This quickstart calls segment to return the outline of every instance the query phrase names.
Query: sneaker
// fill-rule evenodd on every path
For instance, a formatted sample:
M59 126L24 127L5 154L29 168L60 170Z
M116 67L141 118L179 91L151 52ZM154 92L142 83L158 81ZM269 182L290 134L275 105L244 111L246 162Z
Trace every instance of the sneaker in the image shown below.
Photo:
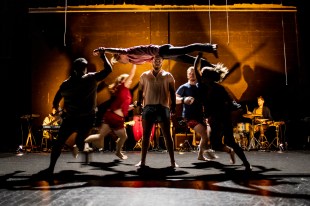
M218 157L219 156L215 155L215 151L211 149L206 150L205 152L209 158L210 159L217 159Z
M38 180L52 180L54 176L53 177L54 173L53 175L53 170L49 168L45 169L41 171L36 174L32 175L32 178Z
M78 156L79 150L77 146L78 145L74 145L72 149L72 154L74 158L77 158Z
M245 166L245 170L246 172L250 172L254 169L253 168L248 162L247 164L242 164Z
M141 168L146 167L145 163L142 163L141 161L139 162L134 166L139 167Z

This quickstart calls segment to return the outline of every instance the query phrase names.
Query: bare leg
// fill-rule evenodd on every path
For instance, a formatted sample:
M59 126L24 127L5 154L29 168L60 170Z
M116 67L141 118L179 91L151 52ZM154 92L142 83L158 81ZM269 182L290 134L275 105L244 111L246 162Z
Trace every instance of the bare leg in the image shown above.
M167 120L169 121L159 123L162 130L166 145L170 158L171 163L171 167L175 168L180 166L176 164L174 156L174 142L170 132L170 120Z
M90 135L83 141L85 142L84 147L84 151L86 151L86 152L90 150L88 144L90 143L97 148L100 149L104 147L104 140L105 136L107 136L111 131L111 129L109 125L107 124L102 124L102 125L100 129L99 134L96 134Z
M199 134L201 137L199 144L198 160L201 160L208 161L208 160L217 158L219 157L215 155L213 149L211 152L210 140L209 135L210 137L210 132L204 125L200 124L199 124L194 127L195 132ZM204 157L204 154L205 150L209 158Z
M126 129L124 128L121 129L113 132L115 132L115 133L118 137L116 148L116 153L115 151L116 156L117 156L121 159L127 159L128 157L126 155L122 154L122 152L121 151L127 138L127 136Z
M145 166L146 160L147 151L148 151L150 143L150 137L152 130L153 125L154 123L143 119L142 121L143 129L142 145L141 152L141 161L137 164L135 166L141 167Z
M230 156L230 162L231 164L235 164L235 154L234 150L226 145L223 145L223 150L222 148L223 151L228 153Z
M185 63L192 65L193 65L195 61L195 57L190 55L184 54L186 55L172 56L168 57L170 58L164 58L167 59L173 60L175 61ZM210 66L208 67L213 67L216 65L212 64L205 59L201 59L201 67Z
M184 46L174 46L167 44L161 46L159 50L159 55L163 57L164 58L169 58L172 56L178 56L191 53L194 52L205 52L212 53L214 54L216 58L218 58L217 51L217 44L203 43L194 43Z

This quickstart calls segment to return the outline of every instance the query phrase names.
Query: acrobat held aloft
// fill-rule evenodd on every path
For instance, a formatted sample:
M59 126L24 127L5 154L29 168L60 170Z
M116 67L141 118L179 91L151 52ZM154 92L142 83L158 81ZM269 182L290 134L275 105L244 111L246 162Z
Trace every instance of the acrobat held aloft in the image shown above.
M189 53L196 52L203 52L212 53L218 59L217 47L218 48L217 44L203 43L192 43L194 44L189 44L185 46L174 46L170 44L156 45L151 44L147 45L142 45L125 48L110 48L100 47L94 50L93 53L96 57L103 49L107 53L113 54L111 61L111 63L120 63L127 64L125 63L139 64L143 64L147 62L152 62L155 56L159 56L165 59L170 60L174 60L180 62L187 63L193 65L195 60L194 56L189 55ZM215 65L210 63L206 59L202 59L201 66L207 66L214 67Z

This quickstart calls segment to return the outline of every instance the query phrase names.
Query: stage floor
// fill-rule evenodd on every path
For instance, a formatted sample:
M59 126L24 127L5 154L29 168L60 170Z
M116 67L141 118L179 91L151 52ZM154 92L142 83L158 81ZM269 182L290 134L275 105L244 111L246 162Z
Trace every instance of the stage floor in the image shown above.
M36 178L36 174L48 166L50 153L46 152L12 154L8 153L1 153L0 172L1 182L0 197L0 205L79 205L104 205L123 206L174 205L178 206L199 205L304 205L310 205L310 165L309 158L310 150L298 150L294 151L274 152L250 151L245 151L246 156L253 167L253 171L250 175L246 174L240 160L236 157L236 164L232 165L229 162L229 154L221 152L216 152L219 158L215 160L207 162L197 160L197 151L181 152L175 151L175 158L180 167L175 169L169 168L170 162L167 151L149 151L147 157L148 168L140 170L134 165L140 161L140 151L129 151L125 152L128 156L128 160L120 160L111 152L95 152L90 156L88 165L84 163L85 157L81 153L76 160L70 152L63 152L56 166L54 179L48 181Z

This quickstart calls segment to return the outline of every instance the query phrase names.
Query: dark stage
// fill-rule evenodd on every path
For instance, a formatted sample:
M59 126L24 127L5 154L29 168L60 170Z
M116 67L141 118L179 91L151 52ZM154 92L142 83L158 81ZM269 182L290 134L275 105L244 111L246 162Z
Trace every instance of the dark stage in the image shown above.
M149 151L147 158L148 168L141 170L134 166L140 159L140 150L136 151L127 151L128 160L119 160L112 151L91 153L88 164L84 163L84 155L80 154L76 160L70 152L63 152L56 166L54 179L47 181L35 176L37 173L48 166L50 153L46 152L35 152L14 154L10 153L0 153L1 180L0 205L115 205L136 205L251 205L310 205L310 191L309 187L310 175L309 150L289 150L281 152L275 151L264 152L260 151L244 151L253 167L253 174L246 174L240 161L236 156L236 165L229 164L229 155L222 152L217 152L219 158L213 161L205 162L197 160L197 151L175 151L175 157L180 167L175 169L169 168L170 163L167 151Z

